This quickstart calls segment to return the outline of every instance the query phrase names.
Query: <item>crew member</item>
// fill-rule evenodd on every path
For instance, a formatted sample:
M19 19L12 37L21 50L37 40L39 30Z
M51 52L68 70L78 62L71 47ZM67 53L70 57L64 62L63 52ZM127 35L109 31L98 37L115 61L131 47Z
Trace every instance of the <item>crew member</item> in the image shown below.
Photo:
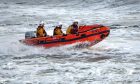
M41 22L38 27L36 32L36 36L39 37L43 37L47 36L47 34L44 28L44 22Z
M76 34L78 31L78 27L79 29L78 25L78 21L74 21L72 25L70 25L66 31L66 34Z
M60 22L55 28L53 34L54 35L63 35L63 31L61 30L62 28L62 24Z

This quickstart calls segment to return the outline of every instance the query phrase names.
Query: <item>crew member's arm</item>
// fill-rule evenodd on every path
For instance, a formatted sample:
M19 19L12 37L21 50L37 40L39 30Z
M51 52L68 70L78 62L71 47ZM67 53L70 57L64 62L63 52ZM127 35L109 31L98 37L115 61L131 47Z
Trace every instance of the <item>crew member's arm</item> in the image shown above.
M44 36L47 36L47 34L44 28L43 29Z

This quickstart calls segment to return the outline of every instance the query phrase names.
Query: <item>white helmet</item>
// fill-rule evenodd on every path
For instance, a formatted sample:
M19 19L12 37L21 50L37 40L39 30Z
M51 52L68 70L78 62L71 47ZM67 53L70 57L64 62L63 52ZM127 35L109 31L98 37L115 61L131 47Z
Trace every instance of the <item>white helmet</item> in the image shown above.
M62 22L58 22L57 27L61 27L62 26Z
M44 26L45 24L42 20L39 25Z
M79 19L74 19L73 22L79 22Z

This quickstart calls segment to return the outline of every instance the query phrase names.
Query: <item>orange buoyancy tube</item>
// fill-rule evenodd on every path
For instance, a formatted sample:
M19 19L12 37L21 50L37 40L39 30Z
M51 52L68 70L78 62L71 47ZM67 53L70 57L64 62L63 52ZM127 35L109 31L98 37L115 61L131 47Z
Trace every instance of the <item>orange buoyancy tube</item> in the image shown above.
M80 33L76 34L71 34L64 36L58 35L49 37L41 38L36 38L23 40L23 42L29 45L33 45L47 47L45 48L54 47L65 45L72 44L78 42L89 42L91 46L94 45L99 42L106 38L109 34L110 30L110 28L105 26L99 25L86 25L88 26L84 26L79 29L84 31L80 31Z

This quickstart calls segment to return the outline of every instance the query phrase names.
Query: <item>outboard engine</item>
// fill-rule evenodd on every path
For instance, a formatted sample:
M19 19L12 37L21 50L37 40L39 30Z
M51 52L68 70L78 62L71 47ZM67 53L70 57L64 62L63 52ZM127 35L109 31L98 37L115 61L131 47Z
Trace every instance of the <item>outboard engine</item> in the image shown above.
M29 31L25 33L25 39L35 38L36 36L35 31Z

